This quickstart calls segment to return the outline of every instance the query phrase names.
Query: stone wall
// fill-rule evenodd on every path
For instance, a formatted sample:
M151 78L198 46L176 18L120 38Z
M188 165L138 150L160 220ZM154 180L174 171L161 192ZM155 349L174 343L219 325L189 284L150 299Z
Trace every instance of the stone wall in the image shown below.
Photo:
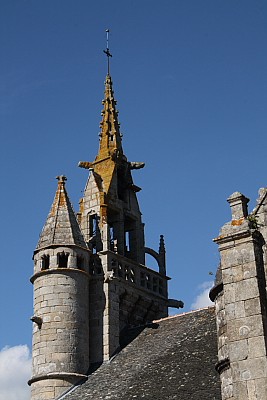
M167 316L168 312L167 305L167 277L160 274L150 269L111 251L104 251L92 256L93 263L90 269L90 299L89 303L90 335L90 363L98 363L109 359L120 348L120 335L125 327L143 325L149 321Z
M217 369L221 376L222 394L222 400L267 399L267 370L266 347L266 286L264 270L263 245L264 241L259 231L253 227L248 216L246 205L249 200L239 193L234 193L228 200L232 208L232 221L224 225L219 237L214 240L219 244L221 260L220 268L222 281L218 285L219 289L215 300L218 332L218 361Z
M89 282L88 275L85 271L67 268L65 269L51 269L41 272L33 277L34 289L34 314L33 321L36 321L36 317L41 319L34 322L33 333L33 376L30 382L32 386L32 400L54 399L55 391L60 391L60 387L64 388L73 382L78 380L88 372L89 364L89 319L88 290ZM58 386L58 378L63 377Z

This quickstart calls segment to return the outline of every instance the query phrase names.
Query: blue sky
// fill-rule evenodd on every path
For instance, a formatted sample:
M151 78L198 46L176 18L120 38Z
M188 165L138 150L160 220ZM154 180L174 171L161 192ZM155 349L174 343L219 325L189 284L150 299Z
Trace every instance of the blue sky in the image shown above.
M267 3L263 0L177 0L113 1L57 0L53 1L29 0L0 0L0 44L1 54L0 77L1 181L1 274L0 301L1 325L0 346L31 345L32 288L29 281L33 268L31 257L54 196L57 174L64 174L68 177L67 188L76 211L88 173L76 167L79 160L94 160L98 147L98 135L106 65L104 54L106 28L110 28L111 70L118 107L125 153L130 161L146 161L145 169L134 172L135 183L143 188L139 198L145 224L147 246L157 248L160 234L165 234L167 253L168 273L172 278L170 285L170 297L184 300L187 311L211 278L209 271L215 272L219 261L216 245L212 242L222 224L231 218L226 198L237 189L252 199L250 209L254 208L258 189L267 185L266 151L267 101Z

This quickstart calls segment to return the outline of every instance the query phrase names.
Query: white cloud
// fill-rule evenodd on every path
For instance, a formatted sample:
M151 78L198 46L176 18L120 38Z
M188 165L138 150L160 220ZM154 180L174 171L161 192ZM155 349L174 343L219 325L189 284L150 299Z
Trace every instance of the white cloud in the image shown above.
M12 347L5 346L0 352L0 400L30 400L30 389L27 383L31 375L31 362L30 353L29 349L27 345L20 345Z
M196 297L191 306L191 309L195 310L196 309L202 308L213 305L213 304L209 298L209 292L213 285L213 283L212 281L208 281L199 285L198 289L200 292Z

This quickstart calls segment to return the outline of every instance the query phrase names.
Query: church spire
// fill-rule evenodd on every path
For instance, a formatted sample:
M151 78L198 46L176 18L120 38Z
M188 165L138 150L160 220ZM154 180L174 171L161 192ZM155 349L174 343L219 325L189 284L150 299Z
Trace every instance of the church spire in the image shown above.
M79 167L93 170L96 175L101 177L103 190L107 195L109 193L112 185L117 168L121 169L122 166L128 167L127 158L123 155L122 140L122 136L120 132L120 124L118 120L118 112L116 108L116 99L115 101L111 76L108 74L105 80L105 85L104 98L102 102L104 107L101 113L102 117L100 124L100 141L98 154L93 162L80 161L78 165Z
M110 73L110 57L112 57L109 47L109 28L106 31L106 50L103 51L107 57L107 75L105 81L105 87L104 98L102 102L104 107L101 113L102 117L100 124L100 128L101 130L99 134L100 138L100 146L98 155L95 161L98 161L110 156L115 159L118 154L122 155L122 149L120 129L120 125L118 121L118 112L116 109L116 101L114 97L114 94L111 76Z
M100 161L100 160L110 156L114 159L119 155L122 155L123 152L121 139L120 126L118 119L118 112L116 108L116 101L114 97L114 94L111 76L109 74L106 76L105 85L104 99L102 103L104 107L102 111L102 119L100 125L101 130L99 135L100 137L100 144L99 151L97 157L95 161Z

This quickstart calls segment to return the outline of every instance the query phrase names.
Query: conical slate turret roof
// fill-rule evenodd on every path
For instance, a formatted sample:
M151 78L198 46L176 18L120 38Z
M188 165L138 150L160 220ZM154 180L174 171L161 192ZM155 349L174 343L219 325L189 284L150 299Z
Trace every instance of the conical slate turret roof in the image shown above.
M36 250L53 245L62 245L66 246L71 245L75 245L87 248L73 209L68 196L65 186L65 181L68 179L64 176L58 176L58 186L52 206L40 236Z

